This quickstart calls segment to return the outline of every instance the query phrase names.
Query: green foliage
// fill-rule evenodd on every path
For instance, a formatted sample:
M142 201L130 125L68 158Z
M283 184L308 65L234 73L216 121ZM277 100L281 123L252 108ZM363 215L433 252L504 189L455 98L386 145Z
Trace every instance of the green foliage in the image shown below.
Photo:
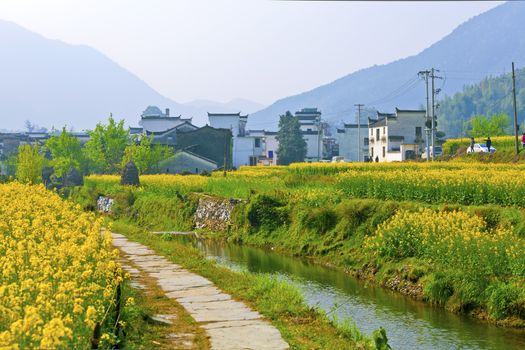
M388 343L388 338L387 338L385 329L381 326L380 329L374 331L372 335L375 344L375 348L378 350L388 350L392 349Z
M280 115L278 136L276 138L279 142L279 147L277 151L279 165L287 165L294 162L303 162L306 156L307 150L306 141L303 139L298 118L293 116L288 110L285 115Z
M440 128L444 131L451 137L457 137L466 135L465 122L475 115L498 115L501 113L511 116L513 115L512 82L511 73L495 77L488 77L477 84L465 87L462 92L457 93L453 96L446 96L440 103L441 107L439 111ZM518 107L518 122L522 123L525 112L525 105L518 101L525 101L525 69L520 69L516 71L516 82Z
M498 283L489 287L487 291L488 295L488 308L491 315L496 319L502 319L514 315L518 315L525 316L525 299L523 285L517 286L513 284L502 283Z
M499 113L488 118L482 115L477 115L472 117L467 123L467 128L466 126L468 136L475 137L483 137L502 136L506 135L509 131L510 119L507 114L503 113Z
M49 164L54 168L54 173L57 177L61 177L72 167L83 170L85 170L85 164L80 142L77 138L73 136L63 127L62 132L57 136L53 136L48 139L45 144L46 150L50 152L52 158Z
M96 173L102 173L107 174L116 173L120 170L125 149L129 142L129 130L124 128L124 119L116 123L111 114L106 125L99 123L93 131L89 131L90 139L86 144L85 149L85 154L88 161L91 172Z
M324 234L334 228L337 223L338 218L334 210L330 208L323 207L319 208L315 208L307 211L303 218L303 225L307 228L316 232L320 234Z
M26 183L40 183L41 181L43 166L44 168L45 159L43 154L41 154L40 149L37 145L33 146L28 144L24 144L19 147L18 152L16 159L16 178L19 182Z
M269 195L257 195L251 199L246 209L246 215L251 227L257 229L262 229L270 232L284 225L288 222L288 212L281 201Z
M424 289L424 293L431 302L438 304L445 304L449 298L453 295L454 291L453 284L449 275L439 272L432 274L427 280Z
M138 168L139 174L153 173L159 171L159 163L173 155L173 150L171 147L163 145L153 144L153 136L149 137L144 134L139 140L135 135L131 144L126 147L123 156L121 166L124 167L131 159Z

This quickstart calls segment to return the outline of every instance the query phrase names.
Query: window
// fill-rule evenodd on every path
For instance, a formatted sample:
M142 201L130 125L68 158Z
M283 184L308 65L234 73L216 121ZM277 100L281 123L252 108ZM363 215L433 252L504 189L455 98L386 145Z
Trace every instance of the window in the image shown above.
M383 127L383 135L387 134L386 133L386 127Z
M371 156L373 159L374 155L374 148L373 147L369 150L371 150Z
M371 131L370 135L373 136L373 129L370 129L370 133Z
M416 127L415 129L415 133L416 139L422 139L422 127Z
M257 164L257 157L255 156L250 156L249 159L250 166L256 166Z
M382 157L385 158L386 154L386 150L384 146L382 148Z
M255 138L255 147L258 148L261 146L261 142L260 138Z
M376 141L379 141L380 139L380 130L378 127L376 130Z

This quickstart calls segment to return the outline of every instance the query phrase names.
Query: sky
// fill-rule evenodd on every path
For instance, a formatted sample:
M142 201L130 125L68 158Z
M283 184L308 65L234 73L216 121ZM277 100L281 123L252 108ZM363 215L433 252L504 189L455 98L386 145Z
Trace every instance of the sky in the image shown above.
M267 105L280 98L300 93L330 82L354 71L377 64L383 64L418 53L451 32L457 26L468 19L496 6L503 2L410 2L279 1L245 0L186 1L168 0L0 0L0 19L11 21L51 39L56 39L72 44L88 45L98 50L139 77L163 95L181 103L199 99L208 99L223 102L236 98L244 98Z

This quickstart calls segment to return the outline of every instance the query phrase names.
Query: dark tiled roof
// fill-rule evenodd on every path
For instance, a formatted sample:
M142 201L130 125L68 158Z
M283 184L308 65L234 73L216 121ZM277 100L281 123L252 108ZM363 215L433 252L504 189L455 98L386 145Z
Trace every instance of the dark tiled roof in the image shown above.
M219 117L223 116L225 117L230 116L234 116L245 117L240 115L240 112L236 113L212 113L208 112L208 117L213 116Z
M147 135L161 135L165 134L170 133L175 130L181 127L182 126L190 126L196 129L198 129L198 127L192 124L187 121L186 121L182 123L177 125L177 126L171 128L164 131L156 132L147 131Z
M404 110L397 108L396 109L396 113L426 113L426 110Z
M344 127L345 128L358 128L358 124L346 124L345 122ZM368 126L368 124L360 124L360 127L363 128L367 128Z
M382 119L372 120L374 119L369 119L369 127L377 127L386 126L386 118L380 118Z

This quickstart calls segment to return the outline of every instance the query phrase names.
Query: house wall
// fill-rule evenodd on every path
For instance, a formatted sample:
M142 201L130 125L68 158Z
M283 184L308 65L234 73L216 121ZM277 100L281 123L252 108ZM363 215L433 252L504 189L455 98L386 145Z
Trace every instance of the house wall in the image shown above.
M409 113L397 113L397 120L391 121L390 119L388 122L389 135L403 136L405 140L401 143L406 143L411 144L416 143L420 143L421 147L418 151L422 151L424 144L425 133L424 133L426 117L424 112L420 113L411 112ZM421 132L421 136L416 141L416 128L420 128ZM396 146L400 146L400 141Z
M264 154L267 158L271 160L273 165L276 165L278 160L277 152L279 145L279 143L276 138L277 135L266 135L265 138L265 145ZM273 157L274 158L270 157L270 153L272 153Z
M233 139L233 153L232 162L234 167L238 168L241 166L245 166L250 165L250 156L260 156L261 154L260 152L258 155L254 146L254 138L250 137L238 137Z
M201 173L204 171L210 172L216 169L217 165L213 163L192 155L184 152L176 154L172 157L162 162L159 169L161 173L168 173L175 174L185 172L189 172L197 174Z
M369 154L374 162L377 156L380 162L388 161L387 160L386 154L388 150L388 126L374 126L368 128L369 146Z
M141 124L144 130L150 132L162 132L172 128L184 122L178 118L174 118L162 117L160 118L144 118L141 120Z
M309 134L305 133L303 133L303 137L306 142L307 146L307 151L305 159L305 161L318 161L319 152L319 135L316 133ZM322 153L321 156L322 158Z
M231 116L208 116L209 120L210 126L214 128L225 129L231 130L234 138L238 136L240 130L239 121L240 117L235 115Z
M365 143L365 138L368 138L368 126L363 124L360 129L360 133L358 133L357 125L350 127L345 127L342 133L338 132L337 134L337 138L339 145L339 155L344 157L345 160L353 162L364 161L368 155L369 151L369 147ZM358 159L358 145L362 146L361 147L360 157ZM358 141L358 136L360 136L360 141Z

